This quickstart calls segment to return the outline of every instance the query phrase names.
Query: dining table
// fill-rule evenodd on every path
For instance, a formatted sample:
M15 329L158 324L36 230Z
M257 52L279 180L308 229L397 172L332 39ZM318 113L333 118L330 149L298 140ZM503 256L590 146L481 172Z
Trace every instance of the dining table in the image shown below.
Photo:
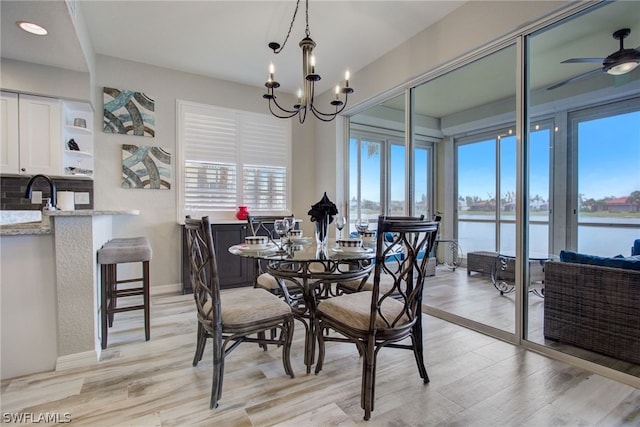
M338 295L340 283L355 281L366 282L373 268L376 253L374 244L369 244L358 249L350 249L338 247L334 239L328 239L325 245L316 243L315 238L300 237L290 239L274 240L257 249L246 244L237 244L227 248L231 254L261 260L265 265L265 270L277 280L283 297L291 307L295 318L301 321L305 327L305 347L304 356L307 373L310 373L315 360L316 344L315 316L317 304L323 299Z

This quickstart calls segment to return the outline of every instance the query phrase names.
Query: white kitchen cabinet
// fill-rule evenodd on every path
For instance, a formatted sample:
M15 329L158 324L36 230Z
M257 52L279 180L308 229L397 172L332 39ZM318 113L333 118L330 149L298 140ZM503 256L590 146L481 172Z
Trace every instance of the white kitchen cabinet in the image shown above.
M16 174L29 175L42 174L58 177L92 177L94 165L93 154L93 111L89 103L62 100L9 92L1 92L0 116L1 120L0 140L0 172L4 174ZM75 143L70 145L70 139Z
M2 92L2 123L3 127L0 153L2 154L2 173L32 175L38 174L55 175L61 175L62 170L60 140L61 134L60 101L57 99L21 94Z
M63 101L63 172L64 176L86 177L92 177L94 168L93 149L93 111L90 104L81 102Z
M52 175L60 175L62 170L60 144L61 136L60 101L57 99L19 94L19 143L20 173L31 175L39 174Z
M19 151L18 147L19 143L18 114L18 94L7 92L1 92L0 101L0 173L16 174L19 173Z

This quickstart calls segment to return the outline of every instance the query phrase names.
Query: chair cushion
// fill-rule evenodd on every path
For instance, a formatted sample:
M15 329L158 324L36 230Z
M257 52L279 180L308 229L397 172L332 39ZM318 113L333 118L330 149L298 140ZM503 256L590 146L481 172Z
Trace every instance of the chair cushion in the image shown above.
M250 288L238 288L240 289L226 290L220 293L221 303L221 314L223 326L232 327L236 327L250 324L266 320L277 317L285 316L291 313L291 308L281 299L267 291L262 289ZM206 313L210 308L210 300L203 307Z
M326 271L326 268L324 264L320 262L313 262L309 264L309 271L313 273L322 273Z
M388 292L392 289L394 284L392 277L386 274L381 276L380 281L380 293L384 294ZM340 284L342 287L347 288L355 292L356 292L362 280L353 280L341 283ZM370 277L367 281L362 288L363 291L372 291L373 287L373 277Z
M281 289L275 277L269 273L262 273L256 281L256 287L266 290L273 293L275 291L280 291ZM285 280L284 283L286 287L290 293L295 292L300 289L297 286L289 281Z
M150 261L152 256L152 250L146 237L134 237L132 238L119 238L113 239L104 244L102 248L98 250L98 264L113 264Z
M371 304L372 292L368 291L363 291L331 298L322 301L317 307L317 311L352 328L355 328L362 331L367 331L369 328ZM387 321L392 322L395 318L401 314L404 308L404 304L392 298L386 298L382 303L381 311ZM389 328L389 325L378 315L376 318L376 328L381 329ZM408 317L403 314L401 319L396 326L401 326L409 321Z
M268 273L263 273L259 275L256 281L258 287L271 291L274 290L279 290L280 288L279 284L274 276Z

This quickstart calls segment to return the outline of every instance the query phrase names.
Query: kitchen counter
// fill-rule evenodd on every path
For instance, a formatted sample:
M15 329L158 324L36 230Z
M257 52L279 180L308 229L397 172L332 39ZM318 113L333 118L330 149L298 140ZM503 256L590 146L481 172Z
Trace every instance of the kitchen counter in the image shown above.
M45 235L53 233L53 229L48 225L43 224L41 221L33 222L12 224L0 225L0 236L8 236L31 235Z
M44 214L52 217L67 216L89 216L112 215L139 215L141 211L137 210L81 210L65 211L60 210L56 211L49 211Z
M53 364L57 370L97 363L101 349L100 343L99 306L100 297L99 270L96 259L97 250L114 235L114 220L119 217L136 216L141 213L137 210L76 210L46 212L44 222L33 222L33 218L16 218L16 223L0 227L0 244L2 248L2 321L3 328L1 346L2 374L8 377L35 372ZM4 328L5 324L33 325L32 329L42 329L41 322L46 324L46 332L34 340L25 340L23 334ZM20 354L43 355L47 360L31 362ZM49 336L45 351L39 342ZM41 318L40 313L46 313L46 319ZM21 350L13 357L16 347ZM24 301L29 301L28 307L24 307ZM4 313L10 313L12 317L6 317Z
M25 222L1 225L0 228L0 236L31 235L44 235L54 233L54 229L46 222L36 221L38 222ZM139 210L76 210L72 211L47 211L44 216L53 217L74 217L93 216L134 215L139 215Z

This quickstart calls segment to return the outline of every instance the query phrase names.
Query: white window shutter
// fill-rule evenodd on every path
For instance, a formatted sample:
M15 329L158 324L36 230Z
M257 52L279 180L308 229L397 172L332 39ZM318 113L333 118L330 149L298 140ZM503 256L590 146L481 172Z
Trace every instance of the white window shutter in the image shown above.
M265 211L288 211L291 146L291 121L277 119L269 115L246 112L179 101L179 143L182 155L181 169L182 183L181 202L184 208L179 211L179 216L190 215L197 217L236 210L237 206L248 205L252 212Z

